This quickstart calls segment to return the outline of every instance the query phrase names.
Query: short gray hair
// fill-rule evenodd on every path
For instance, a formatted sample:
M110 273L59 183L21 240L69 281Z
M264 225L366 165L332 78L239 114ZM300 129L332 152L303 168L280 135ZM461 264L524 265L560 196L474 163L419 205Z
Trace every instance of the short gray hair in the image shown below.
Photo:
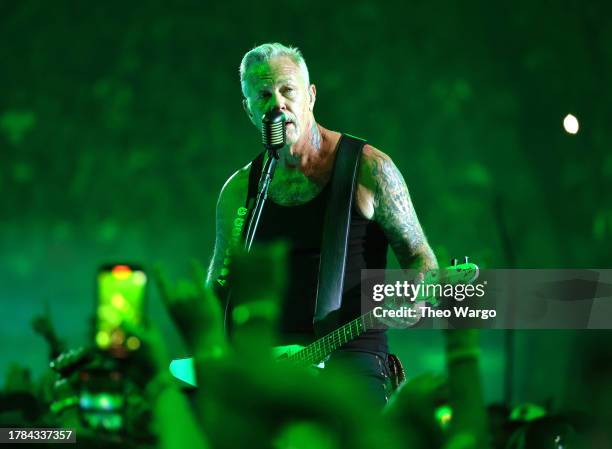
M307 87L310 85L308 70L304 59L300 50L296 47L289 47L279 43L266 43L255 47L250 50L244 55L239 68L242 93L246 98L246 74L249 68L254 64L262 62L269 62L272 58L284 56L288 57L297 64L301 71Z

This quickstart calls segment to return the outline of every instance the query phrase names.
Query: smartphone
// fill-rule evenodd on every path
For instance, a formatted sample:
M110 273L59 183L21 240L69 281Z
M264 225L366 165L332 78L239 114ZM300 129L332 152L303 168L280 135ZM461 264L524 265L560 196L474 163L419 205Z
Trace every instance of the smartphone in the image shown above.
M109 432L119 432L123 430L125 422L126 400L125 383L120 372L101 368L84 370L80 374L79 410L82 424L90 429L103 430Z
M147 283L147 276L145 272L140 266L129 264L108 264L100 267L97 274L97 301L96 312L95 341L97 347L118 358L126 358L132 353L138 350L142 344L139 339L132 330L142 328L145 324L145 316L144 311Z

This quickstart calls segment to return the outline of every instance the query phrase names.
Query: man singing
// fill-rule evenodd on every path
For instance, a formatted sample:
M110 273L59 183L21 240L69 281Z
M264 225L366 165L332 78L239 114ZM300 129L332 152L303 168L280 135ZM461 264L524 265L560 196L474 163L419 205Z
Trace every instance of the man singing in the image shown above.
M289 243L288 287L281 309L279 335L279 344L304 344L314 341L313 322L324 218L329 196L331 178L341 133L325 128L316 122L313 112L316 99L316 86L310 83L308 70L300 50L277 43L267 43L254 48L245 54L240 65L240 76L244 110L255 127L261 132L263 114L276 107L286 116L287 145L279 152L279 159L254 242L263 242L282 239ZM419 223L403 177L390 158L378 149L366 144L362 150L350 224L341 313L343 323L358 315L360 308L360 277L362 269L385 269L388 245L392 248L402 268L414 268L424 271L437 268L436 259ZM388 395L387 384L387 338L385 332L371 330L333 352L325 367L345 366L363 380L366 392L375 403L384 404ZM245 205L249 184L260 177L249 176L253 162L232 175L222 189L217 206L216 243L208 274L208 285L213 285L220 276L237 209Z

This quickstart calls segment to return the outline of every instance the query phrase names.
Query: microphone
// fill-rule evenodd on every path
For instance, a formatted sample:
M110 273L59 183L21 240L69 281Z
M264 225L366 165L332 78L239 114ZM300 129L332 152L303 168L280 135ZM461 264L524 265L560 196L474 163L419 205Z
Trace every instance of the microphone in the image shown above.
M270 157L265 161L259 182L259 191L249 217L247 231L244 243L244 247L247 252L250 252L251 248L261 215L265 203L268 195L268 190L276 168L279 159L278 150L282 148L286 145L286 117L277 107L263 114L262 121L262 142L264 147L268 150Z
M275 159L279 159L278 150L283 148L286 144L286 117L277 107L263 114L262 121L262 141L263 145L272 155Z

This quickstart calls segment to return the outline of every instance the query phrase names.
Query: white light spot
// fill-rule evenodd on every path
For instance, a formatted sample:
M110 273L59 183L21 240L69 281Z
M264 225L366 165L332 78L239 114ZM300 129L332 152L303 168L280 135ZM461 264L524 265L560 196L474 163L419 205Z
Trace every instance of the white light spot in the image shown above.
M133 282L135 285L142 286L146 283L147 278L145 273L141 271L135 271L133 275Z
M578 132L579 128L579 123L576 117L571 114L569 114L563 119L563 124L565 131L571 134L575 134Z

